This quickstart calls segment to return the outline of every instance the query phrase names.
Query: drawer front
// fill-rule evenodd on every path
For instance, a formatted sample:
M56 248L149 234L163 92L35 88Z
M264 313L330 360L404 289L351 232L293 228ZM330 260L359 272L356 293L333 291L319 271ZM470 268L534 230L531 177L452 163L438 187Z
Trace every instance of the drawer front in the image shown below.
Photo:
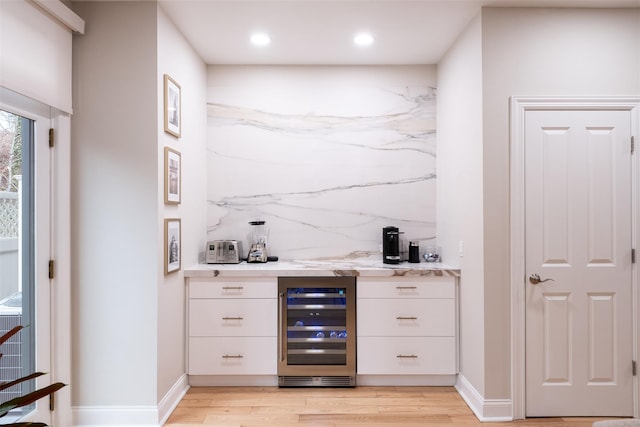
M455 339L451 337L403 338L386 338L358 337L357 342L357 374L400 375L408 374L423 375L450 375L456 373Z
M273 337L277 336L277 300L273 299L190 299L189 304L189 336L268 336Z
M215 280L209 279L191 278L188 283L189 287L189 299L208 298L271 298L276 299L277 295L277 278L235 279L231 278Z
M188 374L193 375L277 375L277 339L273 337L258 337L250 339L242 338L228 338L190 337L189 342Z
M405 336L455 336L455 299L415 299L409 300L359 299L357 309L357 320L358 336L396 337Z
M455 277L418 277L416 278L383 278L379 279L373 278L358 278L357 285L357 294L358 298L404 298L408 299L417 298L455 298Z

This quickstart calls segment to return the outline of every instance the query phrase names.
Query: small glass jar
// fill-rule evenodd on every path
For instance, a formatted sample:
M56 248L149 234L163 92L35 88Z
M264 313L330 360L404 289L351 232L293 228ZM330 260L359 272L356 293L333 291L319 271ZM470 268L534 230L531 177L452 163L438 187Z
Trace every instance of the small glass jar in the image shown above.
M435 246L427 246L424 254L424 258L426 262L431 262L435 263L437 262L441 262L440 249L439 247Z

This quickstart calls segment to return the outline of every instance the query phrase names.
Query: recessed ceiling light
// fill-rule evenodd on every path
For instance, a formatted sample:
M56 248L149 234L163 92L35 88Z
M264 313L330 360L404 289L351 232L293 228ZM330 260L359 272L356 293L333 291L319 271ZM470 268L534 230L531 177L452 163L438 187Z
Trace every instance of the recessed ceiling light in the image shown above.
M269 36L267 34L263 33L257 33L252 35L250 39L251 43L257 46L265 46L269 44L271 40Z
M374 38L371 34L367 33L360 33L355 36L353 40L356 45L361 46L368 46L374 43Z

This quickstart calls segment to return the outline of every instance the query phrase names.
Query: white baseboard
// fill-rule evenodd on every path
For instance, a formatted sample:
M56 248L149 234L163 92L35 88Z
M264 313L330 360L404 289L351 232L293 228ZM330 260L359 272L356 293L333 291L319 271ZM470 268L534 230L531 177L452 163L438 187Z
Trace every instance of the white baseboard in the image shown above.
M158 420L158 409L154 406L80 406L82 407L72 407L74 424L75 427L110 427L114 426L123 427L160 427Z
M481 422L500 422L513 420L513 404L511 399L485 399L462 374L459 374L455 386L456 390Z
M160 402L158 406L80 406L72 408L73 413L74 427L161 427L174 409L189 389L188 378L186 374L180 377L163 398Z
M160 425L164 425L164 424L190 388L187 375L183 374L165 395L160 402L158 406L158 419L161 420Z

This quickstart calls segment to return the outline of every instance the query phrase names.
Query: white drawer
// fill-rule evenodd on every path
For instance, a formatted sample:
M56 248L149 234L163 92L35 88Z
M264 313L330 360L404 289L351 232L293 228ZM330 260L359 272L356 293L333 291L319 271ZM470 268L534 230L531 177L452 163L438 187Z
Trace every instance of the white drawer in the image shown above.
M385 338L357 337L357 370L358 374L402 375L406 374L427 375L450 375L456 373L455 339L451 337L405 338Z
M269 336L273 337L277 336L277 299L190 299L189 304L189 336Z
M277 339L273 337L256 337L251 339L241 338L226 338L190 337L189 344L188 374L193 375L277 375Z
M403 277L398 278L358 278L357 285L357 298L364 298L455 298L455 277L417 277L413 278Z
M406 336L455 336L455 299L403 299L399 300L369 299L359 299L357 309L357 331L359 336L395 337Z
M277 278L266 278L238 279L231 278L217 279L190 278L188 283L189 299L204 298L277 298Z

